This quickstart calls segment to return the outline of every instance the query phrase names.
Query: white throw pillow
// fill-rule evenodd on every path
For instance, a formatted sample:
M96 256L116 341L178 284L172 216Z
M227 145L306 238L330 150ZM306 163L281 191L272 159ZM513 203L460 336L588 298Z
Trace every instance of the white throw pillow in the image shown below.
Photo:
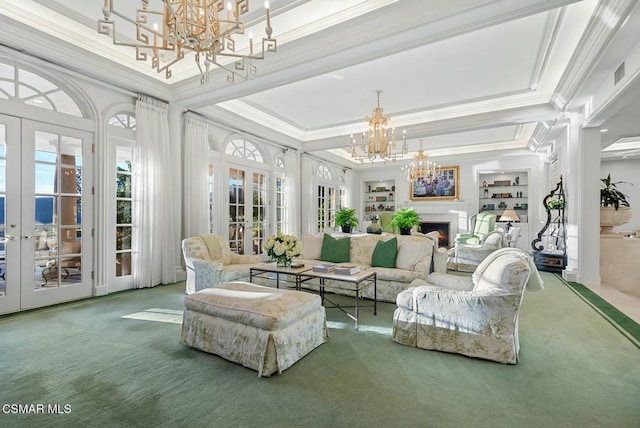
M398 247L398 251L396 259L396 268L412 271L417 263L427 256L427 247L425 243L419 242L402 242Z
M302 253L301 255L303 259L312 260L320 260L320 258L323 240L323 236L316 236L308 234L304 234L302 240Z

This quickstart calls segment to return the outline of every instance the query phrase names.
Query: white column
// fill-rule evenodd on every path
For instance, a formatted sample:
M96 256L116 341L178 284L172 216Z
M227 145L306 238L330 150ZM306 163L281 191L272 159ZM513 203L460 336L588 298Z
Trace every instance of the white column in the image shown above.
M566 161L563 166L565 190L567 196L568 212L567 224L568 236L567 248L568 254L568 264L564 274L566 279L580 282L591 287L598 287L600 283L599 262L600 247L599 234L599 198L600 176L600 131L596 128L582 128L583 115L571 114L568 134L568 142L566 146Z

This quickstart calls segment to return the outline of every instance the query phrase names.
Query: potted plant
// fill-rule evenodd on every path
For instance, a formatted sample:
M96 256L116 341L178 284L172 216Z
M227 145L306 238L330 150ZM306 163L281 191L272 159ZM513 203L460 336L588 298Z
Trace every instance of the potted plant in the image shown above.
M335 217L335 222L336 226L340 226L343 233L351 233L353 227L358 226L358 220L355 214L355 208L342 208L337 211Z
M409 207L410 208L403 208L396 212L393 217L391 221L392 225L400 229L400 233L403 235L409 235L412 228L420 223L420 219L419 215L415 212L413 208Z
M613 233L613 227L622 225L628 222L631 217L631 211L629 203L626 199L626 195L616 188L618 184L633 184L622 181L612 182L610 174L605 178L601 179L602 185L600 192L600 222L602 234L609 234Z

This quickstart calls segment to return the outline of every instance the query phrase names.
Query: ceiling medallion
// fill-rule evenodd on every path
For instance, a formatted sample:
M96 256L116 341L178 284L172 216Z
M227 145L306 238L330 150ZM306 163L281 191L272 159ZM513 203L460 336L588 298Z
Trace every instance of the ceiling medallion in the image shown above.
M402 168L405 172L407 181L412 182L421 179L427 184L429 184L438 179L441 173L441 167L428 160L428 156L424 152L422 145L422 140L420 140L420 148L417 154L415 155L413 160Z
M231 36L245 33L244 23L240 21L240 16L249 11L249 0L226 1L222 0L153 0L157 2L163 1L163 6L157 5L158 10L149 9L150 0L141 0L141 9L136 9L135 17L130 17L114 9L114 0L105 0L103 10L104 19L98 19L98 33L111 36L114 45L134 47L136 51L136 60L146 61L150 58L152 67L159 73L164 72L167 79L172 77L171 66L184 58L186 53L194 53L196 63L201 75L201 82L203 86L209 81L209 69L212 64L229 71L228 81L233 82L237 76L245 79L257 73L252 60L264 58L265 52L276 52L276 39L272 38L272 29L270 25L269 2L265 0L266 20L265 34L258 53L254 52L252 32L248 34L249 53L242 55L235 51L236 42ZM116 31L116 23L120 25L134 25L135 40L120 38ZM222 65L219 58L231 58L235 60L231 65Z
M397 146L394 133L394 128L390 126L391 119L383 115L383 110L380 106L380 95L382 91L377 90L377 107L374 108L373 115L367 118L368 124L368 131L362 132L361 136L359 141L351 134L349 151L352 157L361 162L367 160L372 161L378 158L387 161L393 161L404 156L407 152L406 131L403 131L402 139L403 143L400 151L396 151Z

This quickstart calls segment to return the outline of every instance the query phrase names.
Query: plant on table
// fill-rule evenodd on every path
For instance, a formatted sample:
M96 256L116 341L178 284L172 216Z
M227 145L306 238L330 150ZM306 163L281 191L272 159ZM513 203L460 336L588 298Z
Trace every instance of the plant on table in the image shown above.
M355 214L356 209L352 208L343 208L336 211L335 218L335 222L336 226L340 226L345 233L350 233L352 228L358 226L358 220Z
M410 234L411 228L419 224L421 220L419 216L411 206L407 208L403 208L397 211L394 215L391 221L392 225L399 228L402 234Z
M278 266L287 266L291 264L292 258L300 255L301 251L301 243L299 239L293 235L278 233L278 234L270 236L265 240L264 247L268 256L277 263Z

